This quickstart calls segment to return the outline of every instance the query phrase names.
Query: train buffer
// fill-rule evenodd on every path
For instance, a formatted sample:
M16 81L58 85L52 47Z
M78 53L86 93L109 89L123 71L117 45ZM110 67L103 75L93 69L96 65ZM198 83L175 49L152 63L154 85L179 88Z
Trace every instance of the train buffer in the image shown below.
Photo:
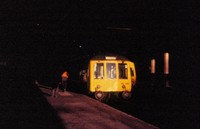
M62 123L66 129L119 129L157 129L159 128L155 126L145 122L139 119L111 107L87 96L82 94L78 94L73 92L68 92L64 95L61 93L59 93L59 97L56 98L45 95L47 94L51 94L51 90L44 88L40 87L40 90L43 92L46 99L51 106L55 109L58 114L58 115L62 121Z

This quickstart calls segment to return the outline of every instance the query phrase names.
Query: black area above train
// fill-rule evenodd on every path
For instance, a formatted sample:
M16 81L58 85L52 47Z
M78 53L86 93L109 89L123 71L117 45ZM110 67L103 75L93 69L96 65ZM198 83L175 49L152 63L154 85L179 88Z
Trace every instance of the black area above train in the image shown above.
M102 54L96 55L91 58L93 60L103 60L108 59L113 60L111 59L118 60L127 60L128 62L128 58L125 57L117 54L108 53L110 54Z

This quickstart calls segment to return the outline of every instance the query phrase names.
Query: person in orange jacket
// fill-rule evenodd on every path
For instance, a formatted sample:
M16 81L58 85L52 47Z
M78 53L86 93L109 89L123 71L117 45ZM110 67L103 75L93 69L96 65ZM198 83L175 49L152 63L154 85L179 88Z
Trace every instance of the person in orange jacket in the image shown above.
M62 80L61 82L63 87L63 92L65 92L67 88L67 83L69 76L68 72L66 71L64 71L61 76Z

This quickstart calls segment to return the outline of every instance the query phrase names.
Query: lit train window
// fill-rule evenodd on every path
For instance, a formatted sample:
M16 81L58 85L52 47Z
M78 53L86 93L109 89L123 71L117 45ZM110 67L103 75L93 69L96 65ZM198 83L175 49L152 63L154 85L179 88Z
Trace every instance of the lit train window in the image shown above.
M103 79L104 73L104 67L103 63L98 63L94 64L94 78L97 79Z
M128 77L128 69L127 64L121 63L118 64L119 72L119 79L127 79Z
M106 63L106 68L107 78L110 79L116 79L116 64L114 63Z

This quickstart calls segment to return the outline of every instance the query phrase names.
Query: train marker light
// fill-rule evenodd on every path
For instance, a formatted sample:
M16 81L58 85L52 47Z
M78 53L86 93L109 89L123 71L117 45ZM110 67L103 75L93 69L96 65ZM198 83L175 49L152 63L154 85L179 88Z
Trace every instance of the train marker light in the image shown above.
M105 97L104 96L103 92L99 91L98 91L96 92L95 93L95 97L97 100L101 100Z
M96 89L100 89L102 87L99 85L97 85Z
M126 87L123 83L122 88L126 90Z

